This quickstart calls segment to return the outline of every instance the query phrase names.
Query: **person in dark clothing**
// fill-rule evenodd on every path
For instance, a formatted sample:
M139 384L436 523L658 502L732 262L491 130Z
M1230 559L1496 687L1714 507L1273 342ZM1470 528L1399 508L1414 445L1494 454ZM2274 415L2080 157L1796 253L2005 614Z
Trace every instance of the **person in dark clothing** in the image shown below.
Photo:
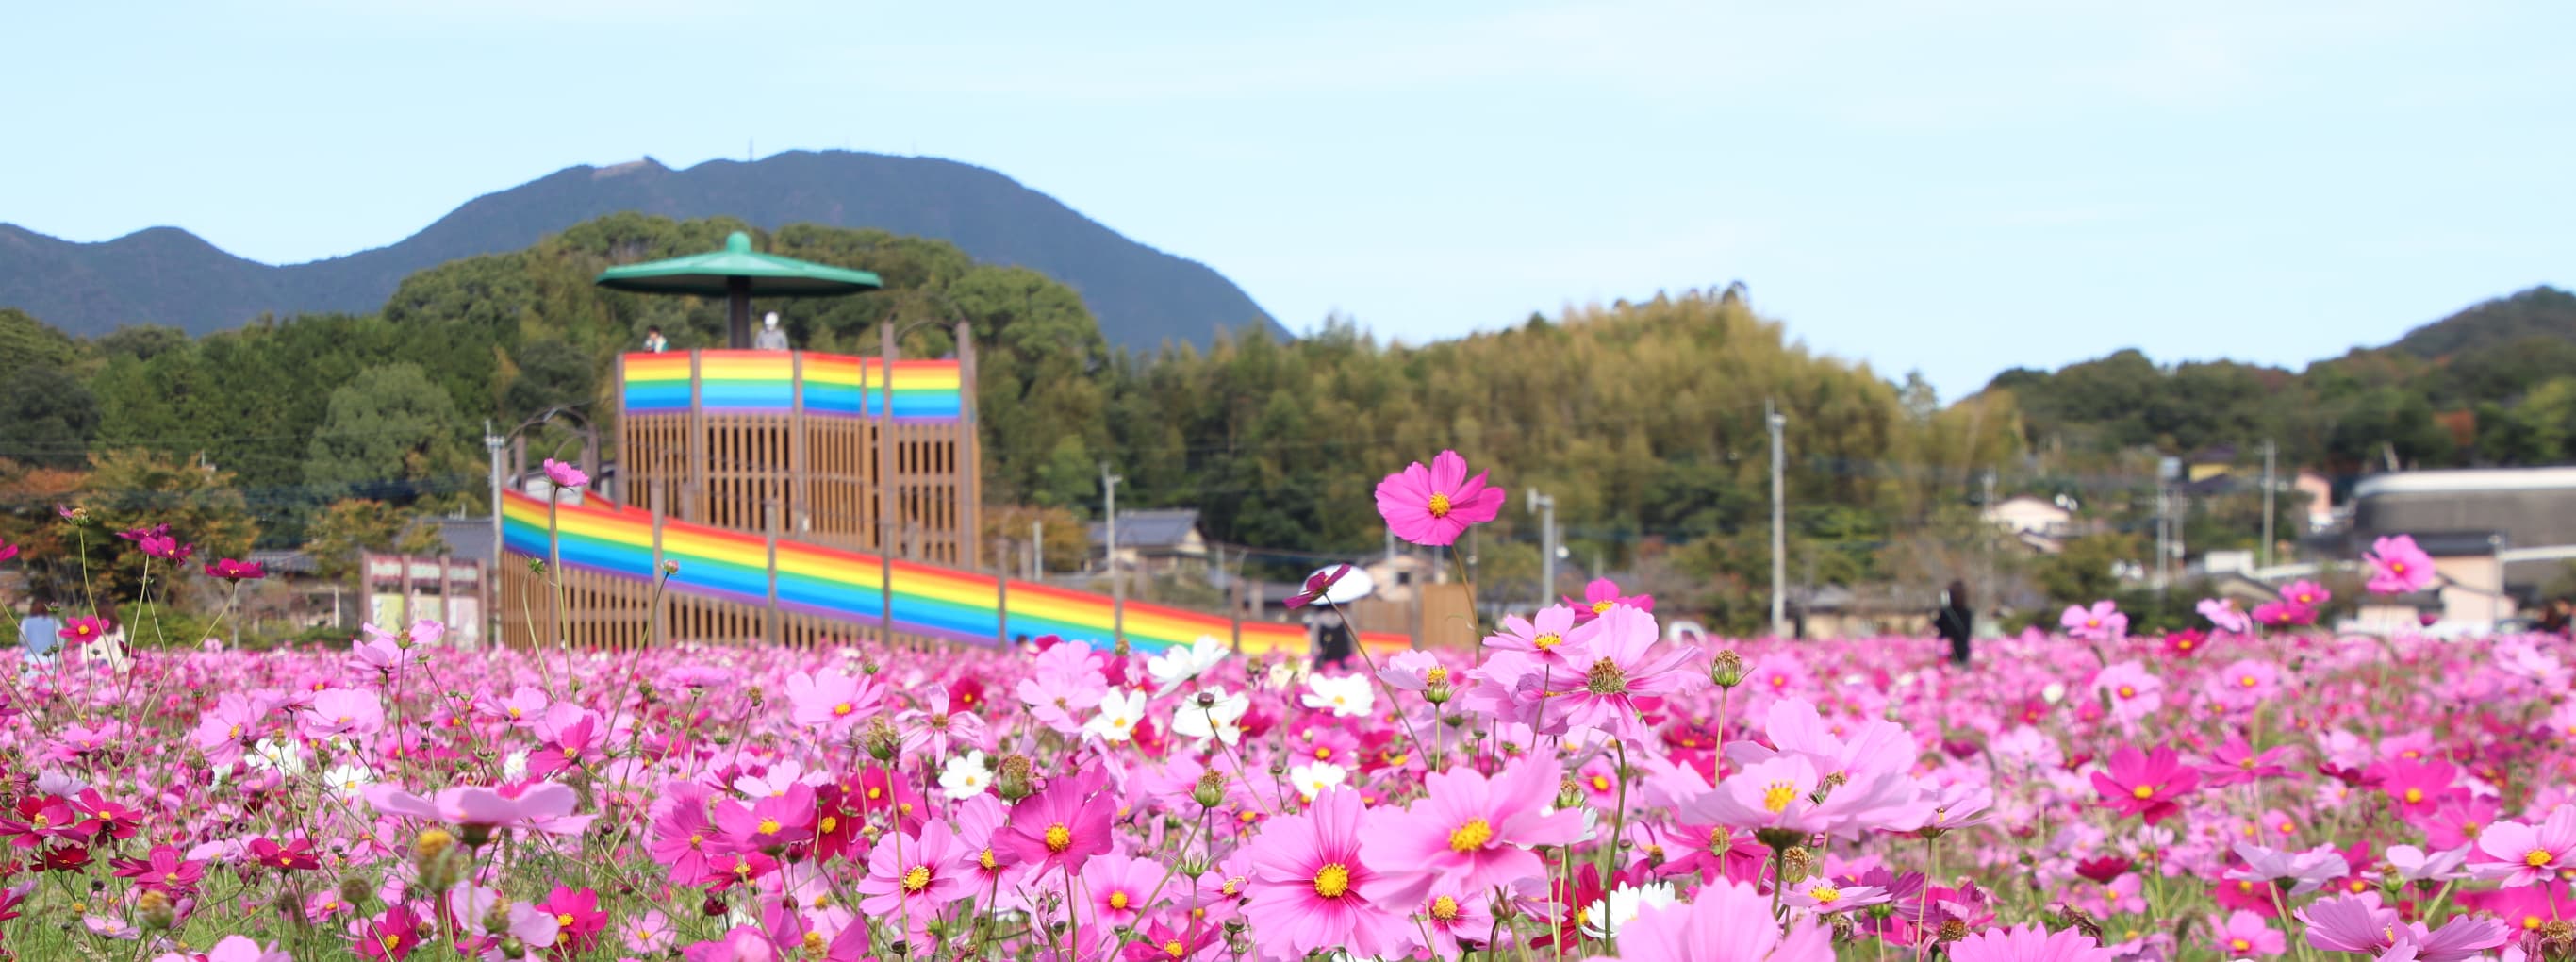
M1317 645L1316 668L1342 669L1355 652L1355 641L1348 626L1337 612L1328 610L1316 616Z
M1964 582L1953 580L1945 593L1943 604L1934 617L1934 627L1937 634L1949 642L1951 664L1963 667L1969 664L1970 656L1970 642L1973 630L1974 616Z
M2576 611L2572 611L2570 603L2567 599L2556 599L2547 603L2536 623L2536 630L2541 633L2564 636L2570 634L2571 623L2576 623Z

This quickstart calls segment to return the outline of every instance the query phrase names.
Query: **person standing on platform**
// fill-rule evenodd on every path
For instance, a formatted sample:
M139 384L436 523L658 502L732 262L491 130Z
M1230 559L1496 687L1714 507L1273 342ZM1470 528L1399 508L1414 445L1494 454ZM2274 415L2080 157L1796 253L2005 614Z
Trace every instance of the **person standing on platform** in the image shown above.
M657 353L665 353L669 347L669 342L658 326L649 326L643 341L643 348L646 352Z
M52 663L55 651L61 644L62 623L54 616L50 598L38 593L30 602L27 616L19 625L23 658L31 665L47 665Z
M755 337L753 347L758 350L769 350L782 351L791 349L786 333L780 328L778 313L770 312L765 315L762 329Z

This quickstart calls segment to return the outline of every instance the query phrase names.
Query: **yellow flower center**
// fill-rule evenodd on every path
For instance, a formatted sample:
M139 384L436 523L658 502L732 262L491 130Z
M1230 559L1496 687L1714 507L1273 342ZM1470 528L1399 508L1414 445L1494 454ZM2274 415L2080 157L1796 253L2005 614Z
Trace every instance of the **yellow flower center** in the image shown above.
M1427 503L1427 511L1433 518L1443 518L1452 510L1452 501L1446 493L1433 493Z
M1596 602L1591 606L1595 614L1607 613L1605 612L1614 606L1615 602L1608 600Z
M1131 903L1129 896L1123 891L1113 891L1107 901L1109 906L1112 910L1122 911L1128 908Z
M820 818L819 827L821 831L827 834L832 832L837 828L838 820L836 816L827 815Z
M1454 852L1465 853L1479 850L1492 840L1494 833L1493 828L1487 820L1479 818L1468 821L1452 832L1449 838L1449 846Z
M2135 690L2132 686L2124 685L2117 688L2117 694L2123 699L2127 699L2134 698L2136 694Z
M1446 683L1449 678L1449 670L1444 666L1435 666L1425 671L1425 679L1427 683L1434 684Z
M1351 888L1350 871L1344 864L1332 863L1323 866L1314 877L1313 888L1317 895L1326 898L1339 898L1349 893ZM1445 500L1435 497L1435 503L1440 503L1445 510Z
M764 835L773 835L778 833L783 826L775 819L764 818L758 823L757 828L758 833Z
M1770 783L1765 789L1763 803L1765 810L1775 814L1783 812L1795 798L1797 794L1794 784L1784 781Z
M1051 853L1061 853L1069 848L1071 840L1069 826L1059 823L1048 827L1044 834L1044 844Z
M1435 921L1448 922L1457 919L1461 913L1460 905L1454 897L1447 895L1441 895L1434 899L1430 908L1430 915Z
M2390 566L2393 573L2403 574L2407 568L2406 564L2402 561L2390 562Z
M2548 865L2552 860L2552 855L2544 849L2534 849L2525 854L2524 861L2527 866L2536 868Z
M2133 791L2133 795L2136 799L2145 800L2152 798L2155 790L2153 786L2143 785L2136 787Z
M576 921L574 917L567 913L557 915L556 919L559 926L567 928L573 926Z
M833 715L837 717L846 716L854 712L855 706L849 702L843 702L836 705L832 711Z
M901 880L901 885L906 892L919 892L926 889L931 880L931 873L928 867L916 865L907 871Z
M1166 943L1161 947L1167 956L1174 959L1182 958L1186 953L1186 948L1183 943L1177 940L1173 940Z
M828 944L819 932L809 931L802 938L803 945L808 953L818 955L827 950Z
M703 835L693 833L688 839L690 847L695 848L701 847L704 840Z
M2240 937L2232 939L2230 943L2231 947L2235 952L2243 953L2251 950L2251 943L2246 939Z
M1821 905L1830 905L1839 899L1840 895L1839 890L1829 885L1819 884L1811 889L1809 893L1812 898Z
M1611 783L1605 776L1599 775L1595 775L1591 777L1592 788L1596 791L1608 791L1611 787Z
M987 847L978 856L977 861L980 868L988 871L998 869L994 851Z
M2409 803L2420 803L2423 799L2423 793L2420 788L2410 787L2404 793L2405 800Z
M2259 683L2255 675L2247 674L2240 676L2239 682L2242 687L2250 689L2256 687Z

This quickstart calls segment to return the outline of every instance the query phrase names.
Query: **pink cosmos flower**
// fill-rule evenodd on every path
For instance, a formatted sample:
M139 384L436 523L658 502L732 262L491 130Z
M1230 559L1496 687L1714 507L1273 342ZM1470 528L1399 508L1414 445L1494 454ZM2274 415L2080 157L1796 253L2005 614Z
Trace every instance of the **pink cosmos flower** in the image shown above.
M2037 925L2023 925L2008 929L1991 929L1973 934L1948 946L1948 958L1954 962L2111 962L2119 956L2090 937L2071 929L2052 932Z
M573 465L548 458L543 461L543 469L550 482L558 488L571 489L581 488L589 483L590 479L588 475Z
M1417 461L1399 473L1387 475L1376 488L1375 497L1379 512L1395 535L1409 542L1429 546L1450 546L1469 526L1493 520L1508 497L1506 490L1487 486L1484 471L1469 478L1465 460L1454 451L1443 450L1427 468Z
M147 535L137 542L143 553L150 557L181 563L185 562L195 549L194 545L182 543L167 535Z
M2116 609L2114 601L2100 600L2089 607L2069 606L2061 616L2061 625L2069 637L2090 641L2116 641L2125 635L2128 619Z
M381 699L373 691L333 688L316 694L311 705L303 715L303 730L309 734L319 737L341 734L359 735L370 734L381 729L385 720Z
M2372 550L2363 557L2372 572L2366 586L2370 592L2381 594L2405 594L2421 591L2436 583L2437 575L2433 561L2408 534L2376 538Z
M247 936L231 935L219 940L203 956L166 953L154 958L153 962L293 962L289 952L274 946L264 946Z
M1374 956L1396 942L1404 921L1362 894L1377 885L1379 875L1360 857L1364 809L1357 793L1347 788L1326 789L1304 812L1268 821L1251 844L1250 899L1244 910L1253 938L1265 955L1274 958L1298 959L1319 948L1339 948L1357 955Z
M790 720L800 726L818 730L831 737L843 736L877 711L881 697L881 688L871 682L853 678L841 672L827 670L815 675L799 672L789 676L786 687L791 704Z
M1677 812L1687 821L1703 824L1711 823L1752 830L1776 829L1802 835L1824 831L1830 823L1817 813L1812 797L1822 780L1812 763L1802 755L1782 755L1747 766L1723 778L1714 789L1684 800Z
M2155 714L2162 706L2162 680L2149 673L2137 661L2125 661L2108 665L2097 672L2091 687L2095 692L2111 695L2111 716L2124 724L2133 724Z
M1635 608L1617 606L1575 630L1571 638L1592 660L1579 680L1570 678L1557 682L1559 693L1545 713L1550 730L1595 730L1626 741L1645 741L1654 735L1644 721L1637 700L1676 692L1694 680L1705 681L1686 669L1699 652L1694 647L1662 643L1653 616Z
M1577 610L1561 605L1552 605L1542 609L1531 620L1515 615L1506 615L1501 622L1502 630L1483 639L1484 645L1495 650L1527 653L1561 679L1580 674L1590 663L1589 650L1572 638L1577 621Z
M2576 863L2576 804L2563 804L2555 808L2538 827L2512 821L2497 822L2478 834L2471 868L2480 878L2499 879L2503 888L2530 885L2550 880Z
M1703 888L1686 904L1641 909L1635 918L1618 928L1618 962L1830 962L1835 958L1828 933L1811 915L1801 915L1784 930L1770 916L1770 898L1743 882L1723 880Z
M1111 852L1091 859L1082 871L1082 888L1089 904L1088 917L1098 924L1111 927L1131 927L1152 907L1149 902L1185 891L1183 887L1166 885L1164 881L1173 871L1160 863Z
M1029 677L1021 679L1015 690L1022 702L1030 707L1036 720L1059 733L1073 735L1082 732L1088 714L1108 694L1109 684L1089 644L1074 642L1054 645L1039 653L1033 661Z
M2123 815L2140 815L2149 826L2181 812L2177 800L2193 791L2198 782L2198 772L2181 764L2178 754L2171 747L2159 746L2150 753L2143 753L2133 746L2123 746L2114 752L2108 762L2108 771L2092 773L2091 780L2105 806Z
M2218 598L2205 598L2197 604L2197 611L2215 627L2221 630L2238 634L2245 634L2251 630L2252 624L2247 615L2237 609L2232 599Z
M1583 831L1582 813L1570 810L1541 815L1541 809L1551 805L1563 775L1561 763L1552 757L1514 762L1491 780L1465 768L1426 776L1428 796L1401 809L1377 808L1359 834L1383 869L1380 884L1363 895L1382 904L1406 904L1422 899L1436 883L1451 883L1470 893L1542 879L1546 869L1532 847L1572 844Z
M2421 922L2401 923L2397 910L2383 907L2378 891L2323 898L2293 913L2307 927L2309 944L2329 951L2370 953L2390 962L2461 962L2510 941L2509 931L2490 917L2455 917L2439 930L2428 930Z
M2278 692L2279 669L2271 663L2254 659L2240 659L2222 668L2211 678L2209 691L2213 700L2226 707L2239 710L2250 710L2271 700Z
M2211 764L2203 768L2204 781L2211 787L2230 787L2263 779L2285 777L2289 772L2278 762L2288 751L2287 746L2277 746L2257 754L2241 735L2231 734L2226 742L2212 753Z
M749 806L730 800L718 802L713 821L736 847L771 851L811 838L816 816L816 793L810 785L794 784L782 794L758 798Z
M2287 604L2310 609L2322 608L2332 597L2331 592L2315 582L2305 579L2289 583L2280 590L2281 600Z
M1610 579L1602 578L1587 583L1582 601L1566 596L1563 600L1575 612L1578 622L1588 621L1616 606L1630 607L1651 613L1653 609L1653 598L1649 595L1623 596L1617 584Z
M557 928L556 945L570 948L574 953L587 952L596 948L607 925L607 915L598 908L599 897L596 891L587 887L577 890L559 885L550 892L547 898L533 904L533 908L544 915L551 916Z
M2283 954L2287 947L2286 935L2271 927L2264 916L2239 908L2223 919L2212 919L2216 943L2226 957L2234 959L2248 958L2256 955L2275 956Z
M63 626L58 633L63 640L79 644L85 644L101 637L113 630L113 623L105 619L94 617L75 617L66 619Z
M2287 852L2239 842L2232 849L2247 865L2227 871L2227 878L2266 884L2290 883L2288 894L2301 895L2319 890L2326 882L2350 873L2353 868L2342 855L2329 846L2322 846L2301 852Z
M440 792L431 800L385 784L368 785L360 790L362 796L381 813L469 827L504 828L527 828L551 834L579 834L595 816L572 816L579 797L572 787L551 782L499 788L473 786L453 787Z
M2377 768L2381 776L2380 788L2386 792L2401 818L2413 823L2431 817L2443 803L2453 798L2452 784L2459 770L2449 763L2437 760L2413 760L2400 758L2381 763Z
M942 820L925 821L918 835L905 834L900 840L880 840L870 852L867 876L858 884L859 891L866 896L859 905L867 915L882 917L902 913L919 913L925 920L950 904L974 894L967 884L973 878L952 829Z

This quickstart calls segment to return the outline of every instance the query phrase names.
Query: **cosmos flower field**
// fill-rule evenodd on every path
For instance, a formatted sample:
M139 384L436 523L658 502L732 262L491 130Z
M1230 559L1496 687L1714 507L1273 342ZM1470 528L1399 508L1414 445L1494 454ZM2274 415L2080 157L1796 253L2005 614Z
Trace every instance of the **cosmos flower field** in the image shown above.
M1048 638L1007 653L687 647L612 656L554 648L460 652L431 624L382 628L327 652L137 651L128 659L69 658L7 672L0 947L40 959L1069 960L1365 959L1886 960L2560 959L2576 949L2576 797L2569 792L2576 724L2564 638L2350 638L2212 603L2210 632L2129 636L2111 608L2070 609L2065 632L1984 641L1964 671L1930 638L1667 641L1648 600L1600 582L1583 599L1494 625L1479 648L1322 667L1236 656L1215 642L1149 655ZM1408 539L1454 538L1486 502L1438 461L1381 489L1379 510ZM2386 576L2410 545L2383 545L2366 561Z

